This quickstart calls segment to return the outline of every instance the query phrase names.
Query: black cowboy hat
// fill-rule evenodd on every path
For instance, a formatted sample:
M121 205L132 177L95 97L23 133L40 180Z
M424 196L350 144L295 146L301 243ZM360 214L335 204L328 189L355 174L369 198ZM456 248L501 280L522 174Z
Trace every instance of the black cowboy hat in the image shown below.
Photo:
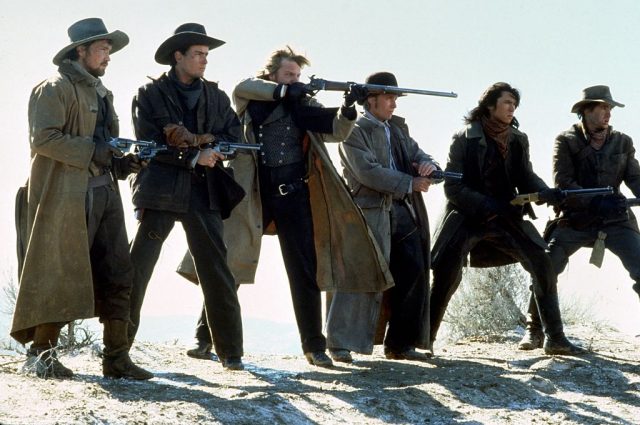
M54 57L52 62L56 65L60 65L70 51L83 44L93 41L106 39L111 41L112 49L110 53L114 53L126 46L129 42L129 38L124 32L117 30L109 33L104 23L101 18L88 18L79 21L73 24L68 28L67 32L70 39L70 44L63 48Z
M206 31L203 25L195 23L185 23L176 28L173 35L163 42L157 50L155 54L155 61L160 64L166 65L170 65L173 53L177 50L194 45L206 45L211 50L221 46L226 43L224 41L207 36Z

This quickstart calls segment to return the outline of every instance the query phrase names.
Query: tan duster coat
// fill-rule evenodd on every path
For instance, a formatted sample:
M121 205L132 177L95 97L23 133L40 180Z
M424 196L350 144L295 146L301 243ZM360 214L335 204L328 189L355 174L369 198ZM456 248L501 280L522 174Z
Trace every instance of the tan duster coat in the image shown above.
M350 134L354 123L338 113L334 119L332 135L308 132L309 143L308 158L310 201L313 214L315 245L317 260L317 281L321 290L329 291L362 292L380 291L392 286L393 282L387 265L359 209L354 203L344 183L335 169L324 146L324 142L340 142ZM234 170L236 180L244 189L247 194L225 222L224 236L228 249L228 261L238 284L254 282L264 230L262 226L262 209L257 171L258 165L256 153L246 154L242 153L229 163ZM243 125L247 143L255 143L251 118L247 111L249 100L272 100L276 83L252 77L240 82L234 90L233 97L237 112ZM188 253L177 271L184 276L195 282L192 262ZM277 119L280 107L267 120ZM311 100L310 105L319 105Z
M59 74L34 88L29 103L29 115L31 158L31 170L29 180L27 215L27 242L11 333L12 337L23 344L32 340L35 326L42 323L65 322L96 316L85 213L85 201L90 164L95 146L92 140L98 108L96 90L84 75L80 74L66 61L59 68ZM113 119L110 131L115 137L118 133L118 120L112 105L113 96L109 91L108 97Z

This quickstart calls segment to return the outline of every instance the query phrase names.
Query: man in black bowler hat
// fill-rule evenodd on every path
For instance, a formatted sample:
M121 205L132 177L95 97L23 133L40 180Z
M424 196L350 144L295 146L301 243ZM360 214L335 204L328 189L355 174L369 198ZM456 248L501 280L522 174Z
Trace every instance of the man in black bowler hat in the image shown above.
M131 298L132 320L135 324L130 335L132 341L140 322L140 313L146 289L164 241L177 221L182 222L204 296L206 316L215 350L225 369L241 371L243 350L241 313L234 279L226 262L227 252L223 239L223 220L243 195L243 191L221 165L224 156L210 148L219 139L237 143L240 138L240 123L230 104L229 98L216 84L203 78L209 51L222 45L223 41L208 36L203 25L195 23L186 23L178 27L173 35L162 43L155 53L155 62L172 67L169 71L140 88L133 101L133 120L137 138L145 140L153 140L167 149L154 157L132 183L133 203L138 212L139 226L131 247L131 257L136 271Z
M421 150L417 143L409 134L408 127L403 118L394 115L398 94L380 93L367 96L363 102L364 112L358 119L352 133L339 147L344 176L356 203L361 209L389 266L395 285L385 291L373 291L366 293L336 293L332 302L327 327L329 351L335 361L351 362L350 350L370 355L374 344L383 342L386 358L397 360L426 360L429 356L415 348L428 348L429 262L429 224L422 193L427 191L431 183L428 175L439 167L432 157ZM366 84L398 86L395 75L389 72L378 72L366 77Z

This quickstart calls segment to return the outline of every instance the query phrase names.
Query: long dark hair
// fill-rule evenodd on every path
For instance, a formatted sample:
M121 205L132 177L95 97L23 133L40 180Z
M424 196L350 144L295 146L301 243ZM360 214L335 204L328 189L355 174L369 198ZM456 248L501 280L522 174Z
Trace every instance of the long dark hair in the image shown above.
M503 82L497 82L487 88L478 101L478 105L467 114L464 118L466 125L479 120L483 117L490 117L490 112L489 107L495 107L499 98L505 91L513 95L516 100L516 108L520 102L520 92L507 83ZM518 122L514 117L513 122L510 124L516 127L518 126Z

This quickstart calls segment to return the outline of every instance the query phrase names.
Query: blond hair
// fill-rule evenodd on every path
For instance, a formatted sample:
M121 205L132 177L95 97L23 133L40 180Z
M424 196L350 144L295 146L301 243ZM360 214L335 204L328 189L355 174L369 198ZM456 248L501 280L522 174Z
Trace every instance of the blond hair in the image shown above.
M280 49L273 52L268 59L263 69L258 73L257 77L266 79L270 75L275 74L281 66L284 60L289 60L295 62L298 66L302 67L310 65L310 61L305 56L298 54L287 44L284 49Z

